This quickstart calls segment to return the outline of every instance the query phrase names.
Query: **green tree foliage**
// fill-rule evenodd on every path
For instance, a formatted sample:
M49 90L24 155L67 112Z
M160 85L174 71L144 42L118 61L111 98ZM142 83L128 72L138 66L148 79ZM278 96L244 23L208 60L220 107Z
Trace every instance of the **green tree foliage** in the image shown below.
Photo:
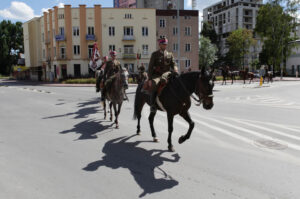
M217 45L212 44L209 38L204 37L200 37L199 42L199 69L201 69L203 67L208 67L212 65L217 59L217 57L216 55L218 50L216 46Z
M13 23L10 21L3 20L0 24L0 74L8 75L13 64L16 64L19 52L22 53L24 52L22 23L20 22Z
M227 44L229 48L229 52L227 54L228 59L230 59L232 64L236 67L241 68L243 65L244 56L249 52L250 45L251 46L255 44L255 40L253 39L253 35L251 30L243 29L237 29L231 33L227 39Z
M283 61L291 54L291 50L295 46L289 42L296 40L297 38L295 33L295 29L297 25L296 18L295 14L299 5L299 0L271 0L259 9L255 30L263 39L264 44L263 46L263 50L260 55L261 56L260 61L264 64L272 65L274 70L279 70L280 64Z
M216 32L214 28L212 23L210 22L204 22L203 25L202 29L200 34L204 37L209 38L211 42L212 43L216 45L218 45L218 37Z

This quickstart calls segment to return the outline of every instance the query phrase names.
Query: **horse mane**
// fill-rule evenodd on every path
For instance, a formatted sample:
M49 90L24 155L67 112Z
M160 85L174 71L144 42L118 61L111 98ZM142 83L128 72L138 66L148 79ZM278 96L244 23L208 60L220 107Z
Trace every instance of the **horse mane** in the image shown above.
M181 74L178 78L183 82L186 87L186 89L187 89L191 92L193 92L195 88L195 82L199 77L201 73L201 71L191 71L193 72L189 72Z

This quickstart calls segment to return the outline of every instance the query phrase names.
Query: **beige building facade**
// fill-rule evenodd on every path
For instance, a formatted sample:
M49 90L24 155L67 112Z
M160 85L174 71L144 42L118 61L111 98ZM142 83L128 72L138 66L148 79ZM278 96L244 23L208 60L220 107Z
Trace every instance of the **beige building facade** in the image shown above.
M187 72L189 69L194 70L199 70L199 57L198 53L199 49L199 25L198 21L199 17L198 11L192 10L180 10L179 14L180 30L180 45L178 45L178 39L177 16L177 10L156 10L156 18L157 40L158 40L162 37L167 37L168 41L168 45L167 50L173 53L175 59L178 63L178 50L180 50L180 71Z
M64 79L70 77L81 77L88 76L92 74L88 66L92 52L94 43L96 42L101 56L109 55L109 50L115 50L119 53L117 57L121 62L122 66L127 67L129 71L134 72L137 70L137 64L143 63L148 64L150 57L150 53L155 50L156 31L155 22L155 9L131 9L103 8L99 5L89 8L84 5L79 5L79 7L73 8L69 5L65 5L64 8L55 7L45 12L42 17L32 19L24 24L24 38L26 65L35 68L39 68L42 72L41 79L44 80ZM137 60L137 53L141 53L141 59Z

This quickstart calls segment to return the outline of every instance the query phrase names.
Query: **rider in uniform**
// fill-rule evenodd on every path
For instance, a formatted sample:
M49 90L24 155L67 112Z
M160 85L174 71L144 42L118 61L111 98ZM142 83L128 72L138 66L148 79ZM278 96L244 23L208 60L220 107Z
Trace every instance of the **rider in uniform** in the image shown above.
M102 59L102 63L98 70L96 72L97 75L98 73L98 76L96 75L96 92L99 92L101 88L100 87L100 83L103 77L104 70L106 65L106 63L108 59L107 55L106 57L105 55Z
M149 80L152 80L152 90L150 100L151 112L155 111L156 109L155 104L155 100L157 93L158 85L162 83L165 84L167 81L169 75L173 72L177 73L178 70L172 53L166 50L168 42L167 38L161 38L159 41L159 50L156 51L152 53L150 60L148 71L148 76Z
M116 51L112 51L110 52L111 60L106 63L106 66L104 70L104 75L103 79L104 83L103 94L101 97L101 101L104 101L107 89L111 86L112 81L115 76L116 73L118 72L122 72L121 64L120 63L116 58L117 53Z

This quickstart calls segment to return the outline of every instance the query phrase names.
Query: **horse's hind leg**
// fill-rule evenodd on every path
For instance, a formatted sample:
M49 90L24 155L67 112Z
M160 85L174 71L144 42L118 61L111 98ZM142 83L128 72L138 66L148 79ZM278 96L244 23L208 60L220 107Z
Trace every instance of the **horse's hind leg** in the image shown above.
M156 134L153 123L154 122L154 118L156 114L156 109L154 112L150 112L150 114L148 118L149 122L152 135L153 139L154 142L158 142L158 140L156 136Z
M140 131L140 126L141 114L143 107L145 103L144 101L138 105L140 106L136 108L138 109L136 113L137 120L138 118L137 131L137 135L140 135L141 129Z
M170 114L168 114L167 118L168 116L168 147L169 151L174 152L175 150L172 144L172 140L173 124L173 120L174 116Z
M106 113L107 115L106 110L106 103L104 99L103 103L104 117L105 120L106 118Z
M113 119L112 111L112 107L113 103L111 101L109 105L110 111L110 121L114 120Z
M191 118L189 112L184 112L179 115L184 118L189 124L189 128L187 133L183 136L180 137L178 141L180 145L181 144L186 140L189 139L192 131L194 127L194 123Z

